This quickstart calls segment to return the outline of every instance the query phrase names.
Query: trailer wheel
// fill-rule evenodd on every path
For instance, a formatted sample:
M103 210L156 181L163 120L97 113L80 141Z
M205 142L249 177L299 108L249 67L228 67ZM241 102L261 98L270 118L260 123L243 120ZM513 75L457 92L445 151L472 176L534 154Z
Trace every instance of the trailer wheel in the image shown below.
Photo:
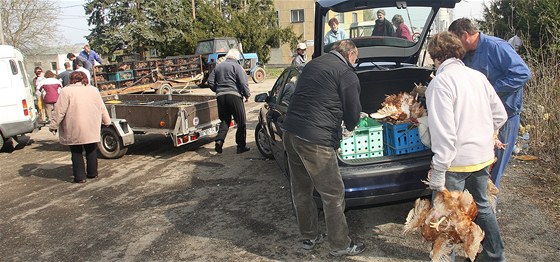
M4 145L5 141L5 140L2 134L0 134L0 151L1 151Z
M127 153L128 147L124 147L121 139L117 132L113 127L109 127L103 126L101 130L101 140L98 144L98 149L100 153L104 158L113 159L119 158Z
M158 94L171 94L173 91L173 87L172 89L171 85L167 84L163 84L158 88L157 93Z
M266 76L266 72L265 71L262 67L258 67L253 73L252 78L255 83L260 83L264 81Z

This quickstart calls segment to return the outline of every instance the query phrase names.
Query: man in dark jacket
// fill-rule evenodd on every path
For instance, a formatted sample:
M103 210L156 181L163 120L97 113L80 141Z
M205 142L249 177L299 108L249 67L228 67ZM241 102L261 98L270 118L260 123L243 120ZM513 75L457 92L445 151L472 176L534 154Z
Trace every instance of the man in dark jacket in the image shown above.
M73 62L73 70L76 70L77 68L77 63L73 61L77 60L81 62L82 63L82 67L86 69L91 73L93 68L92 64L85 58L80 56L76 57L73 53L68 53L67 56L68 59Z
M361 243L355 243L350 239L345 215L344 186L337 163L336 149L341 139L341 125L343 119L347 129L352 132L359 120L361 108L359 95L360 91L360 85L359 80L352 66L358 59L358 50L352 40L342 40L331 52L310 61L303 69L290 102L284 124L285 131L283 139L288 156L293 201L301 234L304 238L303 248L308 250L313 249L315 245L324 241L325 235L319 233L317 208L313 198L313 187L320 195L322 200L329 242L332 250L330 254L335 256L354 255L361 253L366 247Z
M232 117L235 121L237 125L236 139L238 155L250 150L246 145L246 118L243 98L247 102L250 95L246 73L238 62L240 58L240 52L236 49L230 49L226 56L226 60L217 65L213 71L209 74L208 83L212 91L216 92L219 117L221 121L217 137L215 141L215 151L221 154L224 141L230 126Z
M393 36L394 34L394 28L392 24L386 19L385 18L385 12L382 8L377 11L377 15L378 19L375 22L374 31L373 29L372 36Z

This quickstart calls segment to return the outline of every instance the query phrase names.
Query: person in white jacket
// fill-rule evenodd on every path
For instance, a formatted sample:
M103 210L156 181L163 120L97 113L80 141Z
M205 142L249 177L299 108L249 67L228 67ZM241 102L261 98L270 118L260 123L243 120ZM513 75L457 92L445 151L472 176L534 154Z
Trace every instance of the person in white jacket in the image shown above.
M429 175L429 187L435 191L442 191L445 187L450 191L460 191L467 190L471 193L478 208L478 215L475 221L485 232L485 238L483 242L483 251L478 256L484 261L504 261L504 245L501 238L495 214L487 199L487 186L489 175L489 168L495 159L494 146L499 144L497 137L498 130L507 121L507 114L503 104L492 86L483 74L473 69L467 68L460 59L464 57L465 51L458 37L448 32L442 32L434 36L428 46L428 51L437 68L436 76L429 84L426 93L428 116L428 124L430 132L433 155L431 163L432 168Z

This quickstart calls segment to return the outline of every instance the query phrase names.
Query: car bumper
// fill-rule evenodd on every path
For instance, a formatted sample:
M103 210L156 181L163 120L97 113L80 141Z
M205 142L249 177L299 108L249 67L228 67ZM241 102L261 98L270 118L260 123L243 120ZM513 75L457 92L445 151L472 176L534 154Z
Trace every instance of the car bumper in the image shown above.
M430 168L431 154L427 153L423 153L416 156L405 159L386 161L379 161L376 163L361 163L358 161L340 165L340 170L345 186L345 197L347 207L373 205L382 204L406 200L411 200L425 195L429 195L431 191L427 190L427 186L421 180L426 180L428 171Z
M16 122L4 123L0 124L0 130L1 130L4 137L7 138L18 135L29 133L33 131L36 127L37 123L37 121L29 119L29 120L20 121Z

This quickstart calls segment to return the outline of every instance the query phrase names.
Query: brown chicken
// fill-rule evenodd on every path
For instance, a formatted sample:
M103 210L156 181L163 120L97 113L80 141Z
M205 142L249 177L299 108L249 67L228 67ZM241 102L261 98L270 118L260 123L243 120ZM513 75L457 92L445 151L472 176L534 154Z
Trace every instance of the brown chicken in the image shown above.
M416 97L406 92L402 92L402 93L390 95L387 96L382 104L382 108L377 111L377 112L370 115L372 118L379 119L385 119L392 122L415 122L415 119L419 118L425 115L426 111L424 107L417 101Z
M473 262L480 248L480 244L484 237L484 232L474 221L477 215L477 207L471 194L467 191L455 191L451 192L446 189L441 192L437 192L431 207L429 200L421 199L417 199L414 207L408 214L404 228L404 234L416 231L420 231L423 237L428 241L433 242L432 250L430 254L432 261L450 261L450 255L451 251L455 251L460 255L464 254Z

